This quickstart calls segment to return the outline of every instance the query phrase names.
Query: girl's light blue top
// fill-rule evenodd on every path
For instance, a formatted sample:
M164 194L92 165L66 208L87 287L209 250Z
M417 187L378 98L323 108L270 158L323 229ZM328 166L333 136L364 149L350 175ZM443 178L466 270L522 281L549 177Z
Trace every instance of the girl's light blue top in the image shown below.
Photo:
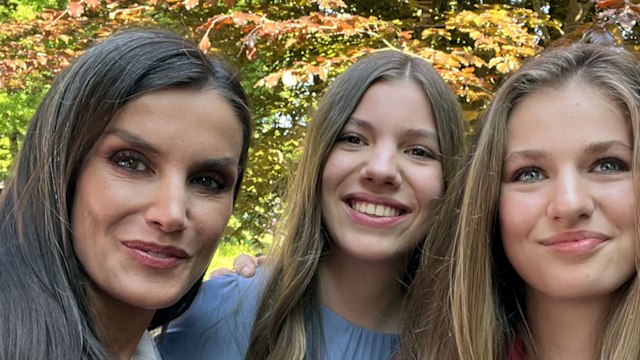
M163 360L194 360L201 359L242 360L247 349L256 309L259 304L259 295L265 281L263 273L259 272L254 278L247 279L239 276L235 273L215 278L204 282L201 291L188 311L178 319L171 323L164 339L156 338ZM322 305L321 312L325 348L322 353L324 360L352 359L357 360L392 360L396 352L399 338L398 334L382 333L361 328L350 323Z

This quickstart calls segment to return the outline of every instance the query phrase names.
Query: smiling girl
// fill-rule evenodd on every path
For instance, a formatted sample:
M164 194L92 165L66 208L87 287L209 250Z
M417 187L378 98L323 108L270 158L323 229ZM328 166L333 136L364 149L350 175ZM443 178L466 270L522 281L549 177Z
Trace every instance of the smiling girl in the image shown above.
M413 275L417 249L422 242L441 195L457 172L463 148L463 127L459 105L442 79L426 61L396 51L383 51L359 61L338 77L324 96L309 126L304 149L288 194L279 245L272 253L271 262L253 279L245 279L233 274L205 282L202 295L195 302L193 308L171 326L160 346L165 359L203 358L246 359L388 359L396 352L399 333L405 319L404 303L407 287Z

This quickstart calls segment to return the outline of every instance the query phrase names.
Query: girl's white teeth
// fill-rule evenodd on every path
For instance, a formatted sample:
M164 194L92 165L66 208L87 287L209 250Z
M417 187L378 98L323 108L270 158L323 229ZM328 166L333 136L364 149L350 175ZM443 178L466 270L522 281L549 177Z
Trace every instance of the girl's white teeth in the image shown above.
M354 201L352 204L352 208L357 211L364 214L376 216L381 217L387 217L398 216L401 210L383 205L364 202L358 202Z
M148 254L148 255L159 258L166 258L170 257L169 255L155 252L150 251L146 253Z

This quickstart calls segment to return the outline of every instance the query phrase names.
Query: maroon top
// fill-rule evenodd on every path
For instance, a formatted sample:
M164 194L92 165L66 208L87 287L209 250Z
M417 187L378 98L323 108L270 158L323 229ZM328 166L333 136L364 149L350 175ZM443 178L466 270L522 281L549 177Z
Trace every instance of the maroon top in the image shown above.
M508 347L507 353L506 360L522 360L524 356L524 348L522 340L520 338L516 338L514 342Z

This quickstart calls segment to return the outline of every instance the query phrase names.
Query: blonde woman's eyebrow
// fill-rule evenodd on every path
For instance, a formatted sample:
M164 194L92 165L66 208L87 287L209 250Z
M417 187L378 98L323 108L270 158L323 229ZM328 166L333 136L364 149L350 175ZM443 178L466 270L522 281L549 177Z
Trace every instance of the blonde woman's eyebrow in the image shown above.
M611 140L609 141L605 141L588 144L585 148L585 152L595 154L606 152L612 150L632 151L632 147L628 144L622 141L616 140Z
M536 149L526 149L524 150L520 150L511 152L507 154L503 161L505 164L513 161L521 159L528 160L537 160L551 156L547 151Z

